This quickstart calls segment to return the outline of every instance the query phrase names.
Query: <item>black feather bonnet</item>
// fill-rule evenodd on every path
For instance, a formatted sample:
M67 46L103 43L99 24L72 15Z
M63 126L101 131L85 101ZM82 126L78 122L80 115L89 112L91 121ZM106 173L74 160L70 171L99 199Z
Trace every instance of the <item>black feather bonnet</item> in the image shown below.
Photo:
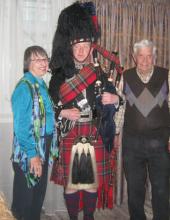
M75 67L72 52L72 44L80 42L90 41L91 42L96 42L100 35L99 27L97 21L96 13L95 8L93 2L89 2L81 3L77 1L68 7L62 10L59 16L57 28L54 36L53 43L52 54L50 64L50 68L53 74L57 73L59 69L67 78L72 77L75 73Z

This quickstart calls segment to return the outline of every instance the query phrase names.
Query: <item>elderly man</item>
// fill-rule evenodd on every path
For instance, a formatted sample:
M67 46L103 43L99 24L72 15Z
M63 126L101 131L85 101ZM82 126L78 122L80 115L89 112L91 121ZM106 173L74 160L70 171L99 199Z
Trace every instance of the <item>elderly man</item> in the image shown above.
M122 82L122 91L125 96L126 104L119 111L116 117L117 131L119 134L124 115L124 118L122 143L123 151L123 162L128 192L128 203L130 216L130 220L146 220L146 216L144 211L145 191L145 184L148 170L150 180L152 188L152 197L153 219L156 220L169 220L169 195L170 157L168 149L170 118L169 110L170 108L170 96L169 92L170 78L170 72L169 70L155 65L156 53L156 48L152 42L147 40L143 40L134 44L134 56L136 63L136 67L126 70L123 75Z

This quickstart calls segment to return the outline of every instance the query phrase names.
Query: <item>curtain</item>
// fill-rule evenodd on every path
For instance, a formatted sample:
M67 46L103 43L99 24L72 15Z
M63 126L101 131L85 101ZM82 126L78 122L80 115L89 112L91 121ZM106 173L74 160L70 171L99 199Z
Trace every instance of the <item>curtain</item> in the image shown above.
M156 44L157 50L157 64L165 67L169 68L170 64L170 0L104 0L106 1L98 0L92 0L95 4L99 23L101 27L101 37L100 44L105 47L110 51L117 50L119 51L120 60L122 65L126 68L132 67L134 63L132 56L132 49L134 43L143 39L147 39L151 40Z

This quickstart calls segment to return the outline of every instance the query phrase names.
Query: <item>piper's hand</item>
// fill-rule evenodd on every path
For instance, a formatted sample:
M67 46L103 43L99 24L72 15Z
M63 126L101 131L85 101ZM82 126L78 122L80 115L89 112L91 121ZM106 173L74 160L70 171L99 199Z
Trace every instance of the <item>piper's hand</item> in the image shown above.
M63 109L60 114L62 114L60 115L64 118L70 119L68 120L74 121L78 120L80 117L80 113L79 109L75 108L71 108L73 109Z
M119 102L119 97L117 95L106 92L105 91L102 95L102 103L103 105L110 104L118 104Z
M41 177L42 173L42 163L40 157L34 157L30 159L30 171L32 174L33 172L36 177Z

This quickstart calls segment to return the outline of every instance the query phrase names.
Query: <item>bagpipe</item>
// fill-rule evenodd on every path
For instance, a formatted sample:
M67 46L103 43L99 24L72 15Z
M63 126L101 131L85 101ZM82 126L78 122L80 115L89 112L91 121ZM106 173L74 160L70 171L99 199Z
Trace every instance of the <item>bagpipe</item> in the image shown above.
M97 126L97 131L95 139L97 140L99 134L101 137L106 150L110 153L110 158L109 160L111 173L110 174L109 182L107 188L104 183L101 188L101 193L99 193L100 197L99 201L101 201L101 205L104 210L105 207L109 208L113 208L113 202L115 198L115 186L114 188L115 183L116 163L115 164L116 158L116 151L112 150L114 146L113 142L115 134L115 123L113 118L118 108L113 104L102 105L101 98L103 92L107 92L118 95L119 91L119 85L121 77L123 71L123 67L121 67L117 51L111 53L97 45L93 44L94 49L93 52L94 65L96 69L97 78L95 83L96 103L97 117L98 121ZM97 55L97 51L104 57L110 60L110 67L108 72L103 71L98 60ZM119 105L123 105L123 100L119 95Z
M102 102L102 95L105 91L106 92L117 95L117 91L123 69L120 65L120 63L117 52L113 52L111 53L95 44L93 44L94 49L93 52L93 56L94 64L96 71L95 93L96 97L95 108L96 113L95 113L97 120L97 131L95 139L97 141L99 134L101 137L106 150L109 152L111 152L113 148L113 142L115 134L115 123L113 119L113 118L115 114L118 109L115 105L116 104L109 104L103 105ZM111 60L109 72L107 73L103 71L97 57L97 52L101 53L104 57L110 59ZM122 104L122 100L120 96L119 97L119 105ZM116 69L116 77L112 76L115 72Z

